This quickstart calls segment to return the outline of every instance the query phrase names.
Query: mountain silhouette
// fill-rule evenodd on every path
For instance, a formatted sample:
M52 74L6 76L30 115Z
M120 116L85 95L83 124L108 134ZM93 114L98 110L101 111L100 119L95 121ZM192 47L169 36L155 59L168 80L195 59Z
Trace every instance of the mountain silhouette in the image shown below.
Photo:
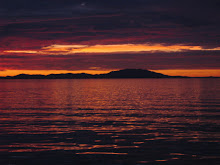
M140 69L122 69L124 70L115 71L105 74L99 74L93 75L84 73L76 74L69 73L65 74L59 74L41 75L34 75L22 74L14 76L0 77L2 79L81 79L100 78L185 78L181 76L170 76L159 73L154 72L152 71Z
M109 78L166 78L170 77L170 76L150 71L141 69L123 69L125 70L113 71L111 72L103 75L104 77Z

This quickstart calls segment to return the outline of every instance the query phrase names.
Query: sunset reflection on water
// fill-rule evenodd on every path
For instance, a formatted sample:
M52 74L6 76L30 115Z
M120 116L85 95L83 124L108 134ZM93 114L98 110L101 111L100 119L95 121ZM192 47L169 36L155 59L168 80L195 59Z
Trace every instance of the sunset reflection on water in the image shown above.
M217 158L220 141L220 134L219 130L220 122L220 92L219 79L109 79L89 80L0 80L0 111L1 115L0 122L1 126L0 139L0 152L17 153L51 151L70 151L74 154L79 155L110 155L133 156L136 162L152 162L175 161L182 159L200 159L210 157ZM145 158L139 159L138 154Z

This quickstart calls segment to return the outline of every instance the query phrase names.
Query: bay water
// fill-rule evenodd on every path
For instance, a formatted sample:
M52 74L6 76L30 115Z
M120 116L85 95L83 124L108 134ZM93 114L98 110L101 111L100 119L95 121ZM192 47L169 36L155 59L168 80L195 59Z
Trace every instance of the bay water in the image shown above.
M0 164L184 164L220 164L220 79L216 78L196 78L174 79L79 79L57 80L0 80Z

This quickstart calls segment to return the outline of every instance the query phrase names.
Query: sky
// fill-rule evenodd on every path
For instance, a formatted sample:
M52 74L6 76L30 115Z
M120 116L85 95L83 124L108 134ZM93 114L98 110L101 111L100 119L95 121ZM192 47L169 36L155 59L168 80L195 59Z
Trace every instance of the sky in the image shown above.
M32 74L73 73L80 73L84 72L93 74L106 73L110 71L128 68L135 68L146 69L170 75L197 76L220 76L220 0L89 0L85 1L75 0L8 0L0 2L0 76L16 75L21 73Z

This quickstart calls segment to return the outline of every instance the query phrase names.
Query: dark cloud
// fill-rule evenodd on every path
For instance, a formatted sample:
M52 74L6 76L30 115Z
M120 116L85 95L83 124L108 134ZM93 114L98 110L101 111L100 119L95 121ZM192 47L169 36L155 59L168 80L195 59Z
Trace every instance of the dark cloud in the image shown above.
M0 3L0 42L1 46L0 50L26 50L31 49L38 50L44 46L48 46L52 44L86 44L90 45L99 44L140 43L162 43L166 45L178 44L202 46L204 48L214 48L220 46L220 0L214 0L209 1L205 0L125 0L87 0L83 1L79 0L7 0ZM147 55L131 55L131 54L100 56L85 56L55 57L42 57L29 55L25 56L10 55L1 55L0 59L5 59L0 61L1 66L12 68L33 69L87 69L94 66L112 69L120 67L142 67L152 69L187 68L214 68L218 67L219 51L191 51L189 52L172 54L172 53L164 54L158 53Z
M30 58L28 56L24 56L12 55L8 56L10 55L0 55L0 59L2 60L3 59L21 59L19 58L23 59Z
M219 68L220 55L219 57L220 51L189 51L185 52L174 53L176 52L168 53L160 53L162 52L154 53L142 53L136 54L132 53L126 54L110 54L106 55L96 54L91 54L61 55L52 56L54 55L47 56L31 55L23 55L19 57L13 55L11 58L7 58L4 56L0 56L0 65L3 70L8 68L12 69L33 70L82 70L89 69L92 67L99 67L102 69L113 69L134 68L157 69L215 69Z

